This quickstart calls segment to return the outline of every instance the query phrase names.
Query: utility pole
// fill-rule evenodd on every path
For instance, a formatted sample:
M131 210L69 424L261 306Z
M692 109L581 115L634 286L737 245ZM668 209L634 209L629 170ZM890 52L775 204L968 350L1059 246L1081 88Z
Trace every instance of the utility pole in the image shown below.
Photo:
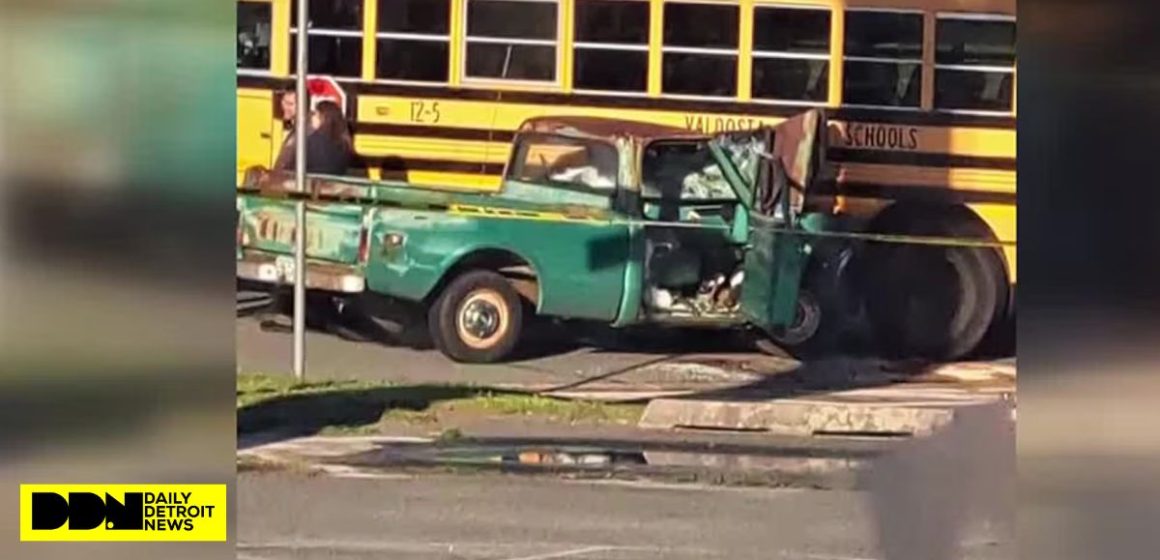
M295 138L295 173L296 189L303 194L307 191L306 168L306 149L309 101L307 96L308 24L309 19L308 0L296 0L298 16L296 24L297 30L296 38L297 50ZM300 382L305 381L305 317L306 301L305 272L306 234L306 206L304 197L296 202L295 255L293 298L293 369L296 379Z

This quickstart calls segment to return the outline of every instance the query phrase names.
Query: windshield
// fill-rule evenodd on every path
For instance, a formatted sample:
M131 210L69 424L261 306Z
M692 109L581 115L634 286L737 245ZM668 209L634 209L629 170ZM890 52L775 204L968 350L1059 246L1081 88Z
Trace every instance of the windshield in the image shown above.
M642 166L642 195L647 198L657 198L691 200L736 200L736 194L725 178L722 169L714 159L706 141L657 141L648 145L645 151Z

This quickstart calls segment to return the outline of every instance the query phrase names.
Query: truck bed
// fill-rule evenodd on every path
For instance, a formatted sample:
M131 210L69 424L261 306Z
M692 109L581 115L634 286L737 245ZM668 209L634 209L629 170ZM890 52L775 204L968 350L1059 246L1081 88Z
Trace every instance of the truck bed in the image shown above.
M268 283L292 283L296 200L306 200L308 287L346 292L363 290L362 269L367 259L368 237L372 222L391 209L438 214L482 217L486 216L531 219L558 218L605 220L611 219L611 208L604 211L591 203L602 198L589 194L569 194L543 190L531 185L512 184L503 194L346 177L311 176L306 193L298 193L291 178L270 177L255 184L238 187L238 275L243 278ZM548 203L531 201L550 198ZM603 201L607 208L609 201L606 196Z

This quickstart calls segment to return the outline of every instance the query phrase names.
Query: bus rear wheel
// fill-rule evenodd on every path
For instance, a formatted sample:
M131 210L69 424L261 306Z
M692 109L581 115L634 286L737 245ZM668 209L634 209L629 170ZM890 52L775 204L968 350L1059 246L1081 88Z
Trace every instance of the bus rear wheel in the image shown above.
M1002 308L1007 296L1002 264L994 250L986 248L909 245L876 245L868 248L865 262L867 276L864 291L867 315L880 346L893 357L916 357L942 361L963 359L976 351Z

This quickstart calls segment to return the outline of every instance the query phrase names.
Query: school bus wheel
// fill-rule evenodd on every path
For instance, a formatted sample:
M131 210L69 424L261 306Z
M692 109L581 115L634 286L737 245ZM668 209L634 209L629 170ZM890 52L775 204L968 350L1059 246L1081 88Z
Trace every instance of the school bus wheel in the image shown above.
M1007 298L1001 260L993 249L969 247L929 247L913 245L889 246L870 247L867 262L867 284L865 290L867 316L882 350L895 357L917 357L946 361L963 359L977 350L995 318L999 303ZM951 231L947 233L963 235L964 231Z
M470 363L490 363L502 360L511 353L519 339L522 328L524 309L519 295L506 278L491 270L475 270L464 273L452 280L437 298L429 310L428 321L432 340L440 351L455 361Z
M897 358L921 358L943 361L963 359L978 352L985 335L1006 308L1008 285L1002 253L995 248L951 245L935 246L901 243L869 243L855 248L854 284L857 300L862 302L866 320L880 353ZM994 241L991 228L966 206L895 202L875 216L867 228L867 232Z

